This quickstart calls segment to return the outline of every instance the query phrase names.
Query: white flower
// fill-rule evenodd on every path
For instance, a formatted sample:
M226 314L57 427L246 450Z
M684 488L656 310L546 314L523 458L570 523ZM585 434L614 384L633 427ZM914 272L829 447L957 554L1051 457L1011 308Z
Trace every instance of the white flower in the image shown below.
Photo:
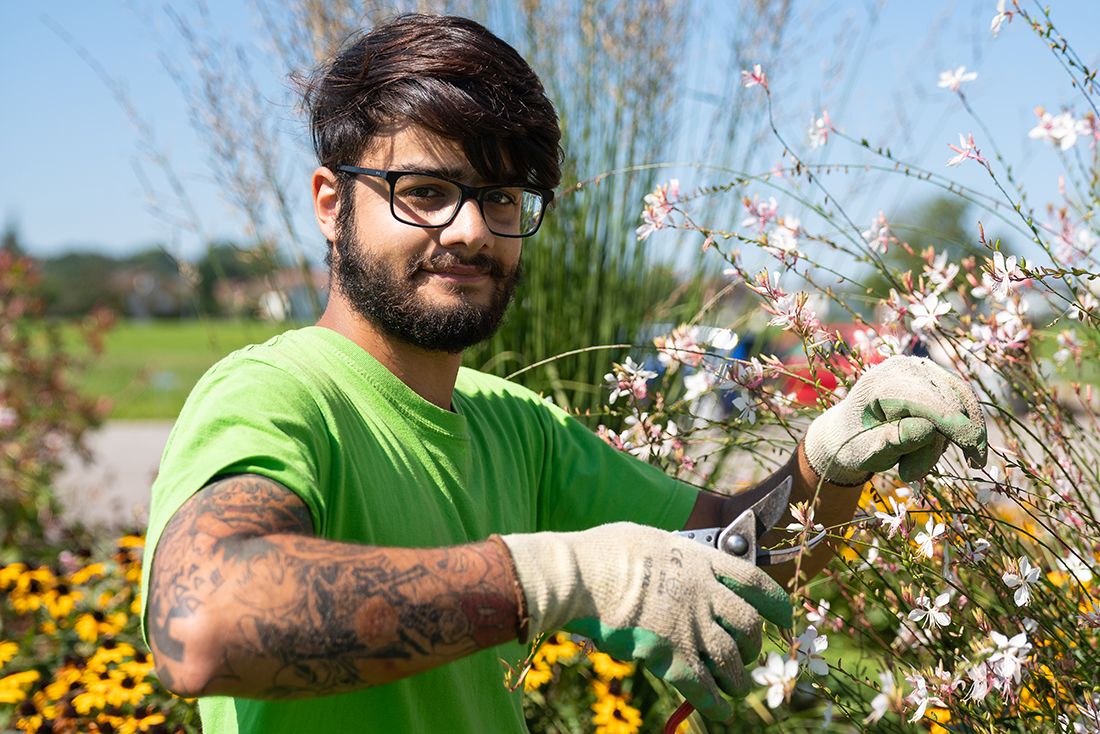
M792 516L797 521L787 525L785 529L794 532L819 532L825 528L819 523L814 523L814 509L807 503L800 502L789 506L789 510Z
M740 393L733 401L732 405L735 410L739 411L738 420L746 421L755 425L756 415L756 407L755 402Z
M739 341L738 335L730 329L717 329L711 334L709 342L715 351L728 351L734 349L737 345Z
M997 12L991 21L990 28L991 34L995 37L997 37L1005 21L1010 23L1015 11L1005 11L1006 0L999 0L996 7Z
M959 272L959 266L955 263L947 263L947 257L948 253L945 251L935 258L931 265L926 265L924 270L927 275L929 280L935 287L933 293L938 295L948 288L952 283Z
M828 647L828 641L826 635L818 635L816 627L811 625L797 638L795 649L798 662L816 675L823 676L828 674L829 666L821 655Z
M966 72L966 66L959 66L954 71L950 70L941 72L937 86L941 88L948 88L954 92L958 92L962 83L971 81L977 78L977 72Z
M924 331L936 328L939 324L939 317L951 311L951 306L945 301L941 301L938 295L934 293L925 296L910 306L909 310L912 317L912 328L918 331Z
M713 378L710 373L703 369L699 369L683 378L683 382L685 389L683 397L684 401L692 402L705 393L711 388L713 382Z
M1093 579L1093 573L1089 565L1079 556L1071 551L1065 559L1057 559L1056 564L1062 570L1070 574L1079 582L1083 584L1088 584Z
M893 675L888 671L884 671L879 672L880 684L881 682L880 691L873 699L870 704L871 709L871 713L864 719L864 723L873 723L878 721L887 713L895 695L896 687Z
M915 542L918 544L920 555L931 558L934 554L934 543L936 539L943 535L946 531L946 526L942 523L935 523L934 519L930 517L927 522L924 531L919 532L915 538Z
M1038 582L1041 572L1040 568L1032 565L1026 557L1019 557L1018 562L1018 573L1007 572L1002 575L1003 582L1011 589L1016 589L1014 599L1017 606L1024 606L1030 603L1030 586Z
M995 631L990 631L991 638L997 648L987 661L994 673L1001 677L1006 685L1009 681L1018 682L1020 677L1022 666L1032 646L1027 640L1027 632L1021 632L1010 639L1006 636Z
M641 365L635 364L629 355L621 365L617 364L613 365L613 371L604 376L605 380L612 389L609 398L609 403L614 403L621 395L632 395L637 399L643 399L647 393L647 380L657 377L657 373L652 371L643 369Z
M893 236L884 212L881 209L879 213L873 221L869 229L860 233L862 237L872 250L885 254L887 251L890 243L898 241Z
M1083 321L1087 321L1088 317L1100 304L1095 296L1091 293L1086 292L1071 306L1070 313L1071 318Z
M1060 347L1053 355L1053 359L1057 364L1062 365L1076 354L1081 353L1082 345L1077 339L1076 335L1073 331L1067 330L1062 330L1057 336L1057 343Z
M1017 264L1017 256L1011 256L1006 259L999 250L994 255L991 268L989 290L991 295L998 301L1004 300L1009 294L1012 282L1023 278Z
M990 674L987 665L983 662L969 669L967 674L972 683L971 688L966 697L973 701L980 701L985 698L990 688L989 682Z
M892 538L899 530L907 518L908 502L904 501L899 503L891 496L886 498L891 508L891 513L879 511L874 512L875 517L881 520L882 524L886 529L888 538Z
M644 197L645 206L642 213L643 224L636 229L636 236L639 241L644 241L655 231L666 227L669 216L680 199L679 180L671 179L667 185L658 185L654 191Z
M818 602L817 608L812 608L807 611L806 619L815 626L826 621L831 606L829 601L823 599Z
M811 120L810 126L808 130L808 136L811 148L816 148L826 144L832 128L827 111L823 110L822 116Z
M1069 150L1076 143L1080 127L1079 123L1075 121L1070 113L1066 112L1053 116L1039 107L1036 112L1040 119L1039 124L1028 133L1029 138L1036 139L1046 139L1052 144L1064 151Z
M797 661L789 658L784 658L774 651L769 653L766 664L753 670L752 677L755 682L760 685L768 686L767 699L768 706L773 709L778 707L793 688L798 675L799 667Z
M916 709L909 722L914 723L922 719L928 706L933 705L940 707L946 707L946 704L939 698L934 696L930 696L927 689L927 684L923 676L919 675L913 675L906 678L913 684L914 689L905 699L912 704L916 705Z
M934 601L923 595L917 598L918 607L909 612L908 619L919 623L924 622L927 629L935 627L946 627L950 622L950 614L940 610L950 602L950 593L944 592L937 596Z

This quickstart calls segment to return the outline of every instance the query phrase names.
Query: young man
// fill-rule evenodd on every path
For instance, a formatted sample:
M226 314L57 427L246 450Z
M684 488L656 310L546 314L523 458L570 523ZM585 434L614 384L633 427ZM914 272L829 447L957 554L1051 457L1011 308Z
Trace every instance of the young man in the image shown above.
M333 291L319 323L232 354L208 372L192 392L169 441L153 492L145 583L145 630L162 680L171 690L200 698L205 732L523 732L520 699L503 688L500 660L519 661L531 636L563 627L583 634L614 656L643 661L711 718L729 716L728 695L746 691L745 667L761 650L761 619L789 626L792 609L783 588L756 567L667 532L728 523L749 501L703 494L606 445L562 411L504 380L460 368L462 349L489 336L501 320L519 276L522 238L536 231L560 176L558 119L536 76L512 48L469 19L414 15L399 18L355 40L315 77L307 95L319 164L311 183L317 221L329 244ZM848 520L868 474L900 463L903 476L927 473L950 440L984 460L984 425L972 392L955 377L925 361L899 357L868 372L846 399L818 419L788 465L748 494L758 498L790 475L794 501L821 495L816 519L829 526ZM815 574L829 554L821 550L802 560L802 570ZM778 567L772 575L786 581L794 569Z

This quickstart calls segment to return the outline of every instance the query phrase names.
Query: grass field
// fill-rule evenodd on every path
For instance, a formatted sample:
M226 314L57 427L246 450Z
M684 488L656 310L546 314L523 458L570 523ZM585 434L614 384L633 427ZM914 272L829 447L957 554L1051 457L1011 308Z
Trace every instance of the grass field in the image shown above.
M88 370L78 381L84 394L109 397L113 405L107 419L175 419L191 389L204 372L225 355L247 344L261 342L293 326L257 321L197 321L141 322L121 321L106 334L103 353L93 361Z

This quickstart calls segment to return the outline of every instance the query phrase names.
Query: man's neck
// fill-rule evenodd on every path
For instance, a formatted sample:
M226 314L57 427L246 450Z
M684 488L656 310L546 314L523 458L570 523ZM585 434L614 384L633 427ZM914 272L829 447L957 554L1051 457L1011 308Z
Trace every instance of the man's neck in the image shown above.
M317 325L337 332L353 341L366 351L415 392L428 401L446 410L452 410L452 396L461 360L461 354L425 350L401 341L382 332L372 323L354 311L344 302L333 294L325 311Z

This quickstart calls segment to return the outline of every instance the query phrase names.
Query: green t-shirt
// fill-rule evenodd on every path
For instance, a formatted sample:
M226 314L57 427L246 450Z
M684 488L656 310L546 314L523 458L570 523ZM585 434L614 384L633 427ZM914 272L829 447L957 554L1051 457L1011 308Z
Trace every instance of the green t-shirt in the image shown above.
M193 390L171 434L153 490L147 544L152 553L169 518L194 493L219 475L253 473L267 476L298 494L311 512L315 534L326 539L383 546L436 547L486 539L490 534L579 529L623 519L669 529L682 527L695 501L695 490L610 447L566 413L511 382L463 368L459 373L451 413L425 401L352 341L326 328L311 327L289 332L231 354L208 371ZM525 732L519 695L504 689L502 659L514 664L525 656L522 646L511 642L391 684L341 694L289 701L262 701L214 697L199 700L206 734L241 732ZM146 559L142 590L147 589L152 556Z

